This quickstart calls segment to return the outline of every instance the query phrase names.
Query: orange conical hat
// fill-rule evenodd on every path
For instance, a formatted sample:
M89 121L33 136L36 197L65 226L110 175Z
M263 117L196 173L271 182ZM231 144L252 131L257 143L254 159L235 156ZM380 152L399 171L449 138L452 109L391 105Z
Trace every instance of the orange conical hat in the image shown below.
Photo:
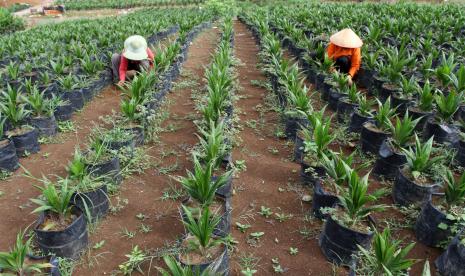
M350 29L347 28L340 31L336 33L330 37L330 42L338 46L346 48L360 48L363 44L363 42L357 34Z

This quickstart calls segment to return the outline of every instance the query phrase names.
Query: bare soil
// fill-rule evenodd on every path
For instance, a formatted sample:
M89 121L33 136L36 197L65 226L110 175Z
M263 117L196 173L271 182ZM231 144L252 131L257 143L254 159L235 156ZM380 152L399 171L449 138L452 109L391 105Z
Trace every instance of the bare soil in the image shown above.
M27 3L33 5L31 6L38 5L42 4L43 0L0 0L0 7L8 7L16 3Z

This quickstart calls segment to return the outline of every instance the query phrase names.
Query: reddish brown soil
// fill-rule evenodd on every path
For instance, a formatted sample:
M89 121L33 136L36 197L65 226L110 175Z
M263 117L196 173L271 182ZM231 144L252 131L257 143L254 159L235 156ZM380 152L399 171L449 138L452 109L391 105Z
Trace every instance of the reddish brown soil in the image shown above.
M74 124L77 128L76 133L60 133L57 138L58 144L51 144L41 145L41 149L39 153L20 159L21 165L31 173L34 177L41 177L41 175L63 175L66 173L65 168L74 151L75 146L84 144L86 138L93 126L93 122L98 122L100 116L110 115L114 109L118 110L120 101L119 92L109 87L84 108L83 111L74 115L73 120ZM20 229L24 229L29 225L34 222L37 216L30 213L36 206L29 201L30 198L38 197L39 191L32 186L40 183L23 176L24 170L20 169L10 178L5 181L0 181L0 191L5 192L0 198L1 221L0 226L0 251L7 250L11 245Z
M192 147L198 140L195 135L196 127L188 117L195 113L193 101L190 97L192 87L176 90L167 96L169 118L163 123L164 127L171 125L176 126L173 132L162 132L159 136L159 142L150 146L147 153L156 160L161 161L158 168L171 166L177 164L176 169L167 175L161 174L157 168L148 169L144 174L135 176L122 182L120 198L128 199L128 205L121 211L107 217L99 224L97 230L90 235L91 246L96 243L105 240L105 244L101 249L89 251L74 275L97 275L108 274L118 269L118 265L125 261L133 246L138 245L140 249L146 249L163 251L165 245L172 244L184 233L178 209L182 199L163 201L160 198L168 187L177 183L169 176L184 175L186 170L191 168L190 152ZM217 30L204 32L196 39L190 49L188 59L183 68L190 71L195 78L201 79L204 74L204 66L207 66L217 41ZM138 233L131 239L122 236L123 229ZM141 223L151 227L152 231L144 234L139 231ZM175 150L176 154L162 159L162 152ZM147 218L143 222L135 217L140 213L144 214ZM154 264L160 265L160 261L154 260ZM156 275L152 265L151 274ZM143 271L148 271L148 264Z
M317 236L322 223L316 221L308 222L304 221L304 217L310 213L310 204L301 202L301 191L296 193L295 189L300 190L298 170L299 166L288 159L292 153L292 147L287 146L285 140L280 140L273 135L273 131L280 122L275 112L266 112L263 117L265 126L259 132L246 126L246 122L253 120L260 121L260 115L256 108L259 105L265 106L264 100L267 90L250 84L252 80L267 80L256 67L258 62L257 57L258 49L251 34L242 23L235 22L236 42L235 54L245 65L238 68L240 85L244 88L238 93L242 98L235 105L241 111L240 122L244 128L239 135L242 143L234 151L233 156L235 160L245 160L247 170L240 173L239 178L234 180L234 186L237 194L233 198L233 225L237 222L252 225L244 234L233 227L233 235L239 242L231 263L232 267L232 275L240 275L241 267L241 257L250 254L259 259L256 275L273 275L272 259L278 258L280 266L290 275L331 275L333 266L327 263L318 246ZM277 221L274 215L268 219L259 214L261 206L265 206L278 213L292 214L293 217L283 222ZM254 247L247 243L248 235L254 232L266 233ZM308 239L298 233L305 228L310 231ZM290 247L298 248L299 253L293 257L289 252ZM270 152L271 148L277 149L279 153L275 154Z
M0 0L0 7L8 7L16 3L27 3L33 5L31 6L38 5L39 5L43 3L45 1L41 0Z

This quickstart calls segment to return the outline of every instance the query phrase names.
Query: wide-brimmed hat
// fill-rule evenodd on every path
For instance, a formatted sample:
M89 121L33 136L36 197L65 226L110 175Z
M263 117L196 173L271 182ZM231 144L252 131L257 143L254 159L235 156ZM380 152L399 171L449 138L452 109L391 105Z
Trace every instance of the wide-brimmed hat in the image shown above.
M148 58L147 49L147 43L144 37L143 37L139 35L134 35L127 38L124 43L124 47L125 49L122 55L128 59L138 61L143 60Z
M338 46L346 48L360 48L363 44L363 42L357 34L350 29L348 28L340 31L334 34L330 37L330 42Z

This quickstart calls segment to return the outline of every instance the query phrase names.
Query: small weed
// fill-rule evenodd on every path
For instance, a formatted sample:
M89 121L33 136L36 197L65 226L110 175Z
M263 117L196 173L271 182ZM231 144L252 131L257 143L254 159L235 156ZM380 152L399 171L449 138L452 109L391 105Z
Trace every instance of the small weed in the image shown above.
M179 188L175 185L170 183L168 188L165 189L160 199L163 201L169 200L173 200L173 201L178 199L185 195L185 190Z
M266 206L261 206L261 209L259 213L260 214L265 217L268 218L272 215L273 215L273 211L272 213L271 208L265 207Z
M181 126L178 124L173 123L169 123L162 131L163 132L175 132L180 129L181 129Z
M255 274L256 272L257 274L257 270L254 270L248 267L246 269L242 270L241 269L241 274L245 276L251 276Z
M117 198L116 196L117 203L113 205L110 207L110 211L112 214L116 214L117 213L123 209L127 206L129 202L128 199L122 199L118 196Z
M238 222L236 222L236 225L239 230L243 233L245 233L246 230L252 226L249 224L242 224Z
M293 256L297 255L299 251L298 252L298 248L296 248L290 247L289 250L290 255L294 255Z
M280 264L276 264L278 265L273 265L274 272L279 273L284 273L284 269L282 268Z
M279 150L277 148L270 146L272 147L268 147L268 151L272 154L274 155L278 155L279 154Z
M123 275L131 275L133 271L137 271L141 273L141 274L145 274L144 273L140 267L143 261L147 258L146 253L139 249L137 245L131 250L131 253L125 256L129 259L128 260L118 266L119 269Z
M235 163L235 168L240 171L246 171L247 169L245 160L236 160Z
M12 174L12 172L11 172L0 170L0 180L2 181L8 179Z
M74 269L76 265L76 262L72 260L71 259L58 257L58 264L60 275L65 276L72 276Z
M123 228L121 231L121 236L127 238L127 239L131 239L135 237L136 233L136 232L129 231L127 228Z
M100 249L104 246L105 242L105 240L102 240L102 241L95 243L93 247L92 248L96 250Z
M145 214L141 213L140 213L136 215L136 218L142 221L146 220L148 218Z
M264 236L265 233L263 232L254 232L250 234L250 237L253 239L258 240L256 241L260 240L261 237Z
M224 239L224 243L227 247L229 251L229 252L233 252L236 248L236 246L239 242L235 239L234 238L231 234L228 234Z
M252 80L250 81L251 85L263 88L268 88L270 86L269 82L262 80Z
M278 258L274 258L271 260L273 265L272 264L275 273L284 273L285 271L281 266L279 262L279 259Z
M308 229L305 225L303 228L299 229L299 234L302 235L305 240L309 240L313 238L316 238L319 233L319 230L314 230Z
M250 120L246 121L246 126L252 129L256 130L257 128L257 121L255 120Z
M176 156L180 153L174 149L170 149L168 150L164 150L160 151L161 159L163 159L170 156Z
M59 121L58 124L58 128L59 132L67 133L72 132L76 132L77 130L73 122L74 121Z
M152 227L148 225L146 225L142 223L139 227L139 231L142 233L146 234L152 231Z
M279 213L275 213L276 219L277 220L280 222L283 222L293 217L292 216L291 214Z
M176 163L165 167L162 167L158 168L158 172L161 176L161 174L166 175L170 174L179 170L179 165L177 160Z
M249 276L254 274L257 272L256 268L260 260L261 259L256 257L251 253L247 254L243 253L242 254L239 258L239 263L242 269L241 273L246 276Z

